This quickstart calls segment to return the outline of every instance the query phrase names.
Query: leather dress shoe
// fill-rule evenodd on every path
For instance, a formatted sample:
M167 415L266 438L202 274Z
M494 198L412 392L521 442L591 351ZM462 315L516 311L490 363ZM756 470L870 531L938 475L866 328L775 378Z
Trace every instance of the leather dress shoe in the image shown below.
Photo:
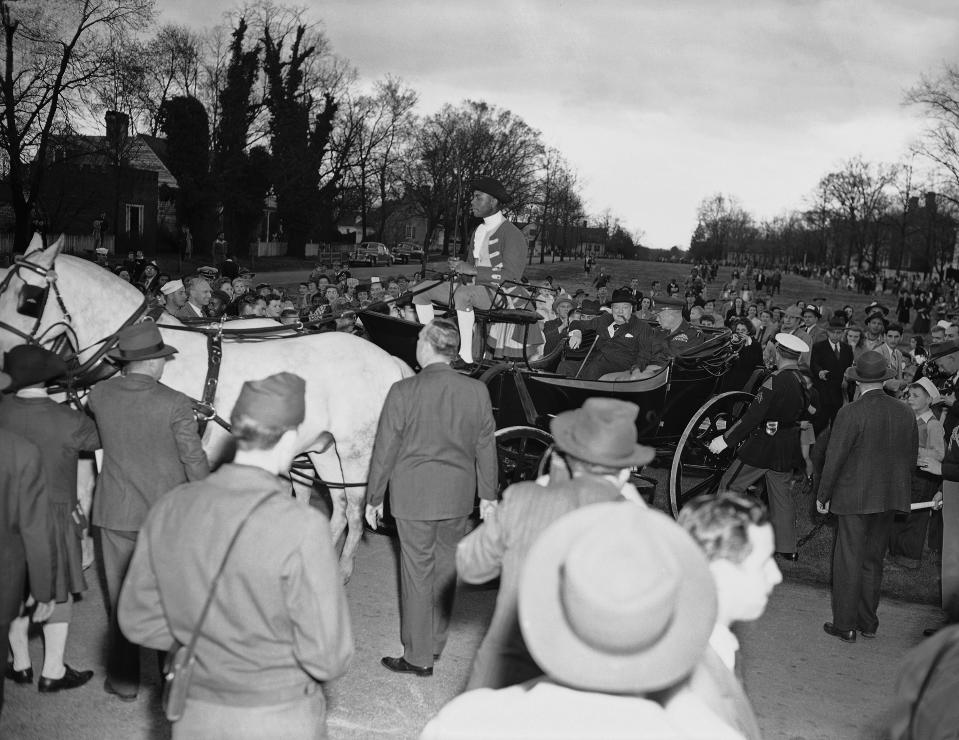
M400 673L408 673L423 677L433 676L433 667L422 667L411 664L403 657L385 657L381 659L381 664L392 671Z
M869 639L874 639L876 636L876 631L871 631L860 629L859 631L859 635L864 638Z
M125 702L132 702L137 700L137 693L122 693L115 689L107 677L104 681L104 689L107 693L115 696Z
M92 670L76 671L69 666L65 665L65 674L60 678L56 679L52 679L41 676L38 682L38 690L42 693L50 693L79 687L84 685L92 678L94 674Z
M32 667L20 670L14 669L12 665L8 665L5 674L5 678L13 681L18 684L32 684L34 675Z
M825 632L830 635L836 637L845 642L851 643L856 642L856 631L854 630L843 631L835 627L833 623L827 622L822 626Z
M798 552L782 552L776 551L775 555L784 560L794 562L798 561Z

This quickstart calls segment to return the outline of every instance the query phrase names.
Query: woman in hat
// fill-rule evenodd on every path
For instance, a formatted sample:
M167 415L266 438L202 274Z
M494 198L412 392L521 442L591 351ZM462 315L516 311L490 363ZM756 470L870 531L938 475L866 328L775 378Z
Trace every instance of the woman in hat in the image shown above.
M552 310L557 318L544 322L543 329L545 340L544 354L548 354L560 344L566 341L569 325L569 316L574 304L572 298L566 294L560 294L553 302Z
M77 460L80 452L91 452L101 447L95 424L84 414L56 403L46 394L45 385L65 375L68 366L54 353L35 345L20 345L5 355L4 368L14 381L6 391L14 394L0 403L0 427L24 437L43 451L42 462L56 544L56 557L53 577L56 605L53 614L43 627L44 641L44 660L38 683L39 692L47 693L79 687L88 682L93 675L92 671L77 671L63 662L72 613L73 594L84 592L87 587L83 573L81 547L82 530L86 528L86 518L77 502ZM33 675L28 642L29 616L21 616L11 624L9 635L13 661L5 676L20 684L32 683Z

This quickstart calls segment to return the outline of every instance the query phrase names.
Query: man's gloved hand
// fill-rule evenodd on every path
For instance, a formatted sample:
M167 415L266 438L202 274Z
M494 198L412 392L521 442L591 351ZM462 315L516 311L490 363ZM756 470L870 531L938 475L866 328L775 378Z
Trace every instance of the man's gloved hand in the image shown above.
M491 500L481 499L479 507L479 513L481 520L486 520L495 510L499 502Z
M716 437L709 443L708 448L711 453L716 454L720 454L729 446L721 435Z
M829 513L830 507L830 502L822 502L817 500L816 505L818 514L825 514Z
M365 518L371 529L376 530L380 521L382 518L385 505L381 504L377 506L366 505L366 509Z
M575 350L579 348L581 344L582 340L582 331L578 330L570 330L568 337L568 345L570 349Z

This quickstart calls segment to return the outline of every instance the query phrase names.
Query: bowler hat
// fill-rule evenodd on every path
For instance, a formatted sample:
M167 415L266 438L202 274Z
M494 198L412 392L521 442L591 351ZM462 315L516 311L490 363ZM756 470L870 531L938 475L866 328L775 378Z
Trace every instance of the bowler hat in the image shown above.
M856 382L867 383L878 383L892 378L895 374L888 364L886 360L880 353L870 350L862 353L852 366L845 371L845 378Z
M580 690L633 695L669 687L691 673L700 660L716 621L717 605L715 586L704 553L688 534L666 514L627 502L611 502L582 507L556 520L537 539L527 556L519 579L518 604L520 628L531 655L550 679Z
M25 387L59 378L67 374L68 368L65 361L59 356L53 352L37 345L18 345L7 352L4 357L4 368L11 381L8 386L8 391L15 391Z
M488 176L479 176L473 180L471 189L485 193L495 198L499 203L504 205L509 203L511 199L503 184L496 179Z
M626 303L633 304L634 302L633 296L629 290L624 288L620 288L613 291L610 302L611 304L620 303Z
M175 347L165 344L158 328L154 322L143 322L126 327L119 332L117 346L106 355L115 361L125 362L152 359L171 356L178 351Z
M614 468L625 468L648 464L655 455L653 448L637 444L635 423L639 410L638 406L630 402L607 398L598 397L587 399L581 408L558 414L551 422L551 431L554 437L556 447L561 451L586 462Z

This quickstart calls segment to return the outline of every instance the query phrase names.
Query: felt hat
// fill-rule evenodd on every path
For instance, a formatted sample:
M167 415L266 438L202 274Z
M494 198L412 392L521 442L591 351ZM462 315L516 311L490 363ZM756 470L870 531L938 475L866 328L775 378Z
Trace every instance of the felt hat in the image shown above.
M809 345L804 341L795 335L783 332L775 334L774 340L777 347L786 357L798 358L802 353L810 351Z
M802 318L803 309L793 303L787 307L783 313L785 317L786 316L797 318Z
M163 286L160 287L160 292L164 295L169 295L185 288L182 280L177 279L166 282Z
M889 314L889 309L877 301L874 301L866 306L864 310L867 316L877 311L882 313L884 316Z
M635 423L639 410L636 404L616 399L597 397L587 399L581 408L560 413L551 422L550 428L557 448L561 451L586 462L616 468L624 468L645 465L656 456L653 448L637 444L637 435Z
M581 303L579 309L582 314L592 316L600 315L601 307L598 300L590 299L584 299Z
M918 380L910 384L910 386L919 386L928 394L931 400L931 403L935 403L941 400L941 395L939 390L931 380L927 377L923 377Z
M845 371L845 378L856 382L869 383L877 383L891 379L895 374L888 365L885 358L877 352L870 350L862 353L852 366Z
M502 205L508 204L511 199L504 186L497 179L487 176L479 176L472 181L472 190L479 191L485 193L495 198Z
M242 417L252 418L264 426L275 429L291 429L300 425L305 417L305 382L303 378L293 373L281 372L260 380L251 380L244 383L231 413L231 424L237 424Z
M178 351L175 347L164 343L159 329L154 322L147 321L126 327L119 332L117 346L106 355L116 361L125 362L152 359L171 356Z
M942 343L932 345L927 348L929 357L932 361L957 351L959 348L959 340L953 340L943 341Z
M618 288L613 291L610 301L611 304L618 303L625 303L634 304L634 298L628 289L624 288Z
M8 385L8 390L12 392L28 386L57 379L67 374L68 370L66 362L59 356L53 352L37 345L18 345L6 353L4 357L4 369L11 381Z
M828 329L842 329L846 328L846 322L845 318L838 315L834 315L829 318L828 325Z
M539 536L526 557L520 578L518 600L520 628L531 655L549 678L572 688L606 693L637 694L670 687L689 674L700 661L715 623L717 602L714 582L701 547L677 524L662 512L626 502L609 502L582 507L558 519Z
M552 306L552 310L555 312L557 310L558 306L565 303L572 307L574 303L573 299L567 294L563 293L558 295L557 295L553 302Z
M814 304L809 303L805 305L802 309L803 314L807 313L811 313L815 315L817 319L821 318L821 312L819 308Z

